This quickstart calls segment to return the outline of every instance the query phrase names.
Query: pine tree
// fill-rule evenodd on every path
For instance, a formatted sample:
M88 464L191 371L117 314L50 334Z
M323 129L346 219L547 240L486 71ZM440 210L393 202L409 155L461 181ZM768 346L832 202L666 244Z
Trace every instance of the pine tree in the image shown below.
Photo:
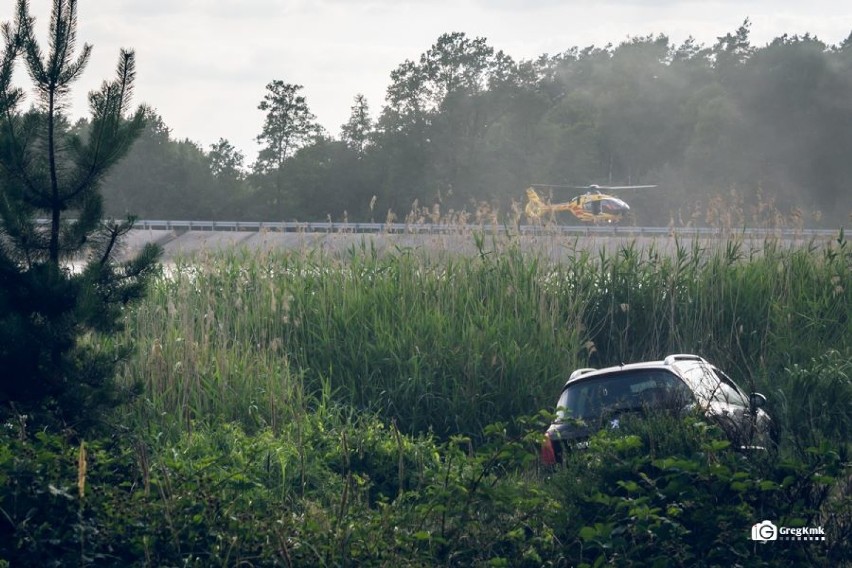
M341 139L361 157L369 141L370 136L373 130L373 124L369 112L369 106L365 96L359 93L355 97L354 101L355 103L351 108L350 117L348 121L341 126Z
M86 134L73 134L63 113L72 84L82 74L93 48L86 43L75 58L77 1L54 0L49 27L49 52L44 55L36 39L26 0L18 0L15 24L5 23L2 28L5 50L0 61L0 414L25 413L79 430L97 422L100 409L117 403L120 397L114 380L116 364L128 351L96 338L120 331L126 306L143 295L148 280L158 268L159 248L149 244L133 259L121 261L118 254L122 239L133 227L133 217L120 222L104 220L99 186L106 172L123 157L144 127L144 106L129 112L134 76L134 52L121 50L115 79L89 94L91 118ZM11 85L15 62L22 58L38 96L33 107L22 113L23 91ZM71 260L80 267L72 271Z

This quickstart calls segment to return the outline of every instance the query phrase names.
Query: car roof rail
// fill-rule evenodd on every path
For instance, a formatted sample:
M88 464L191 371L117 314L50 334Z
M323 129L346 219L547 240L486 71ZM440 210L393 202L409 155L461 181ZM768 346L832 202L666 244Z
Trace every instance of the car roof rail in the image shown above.
M584 374L585 374L589 372L597 370L598 369L592 368L581 368L572 372L568 380L572 380L579 377Z
M671 365L679 361L695 361L706 362L706 360L701 357L697 355L691 354L671 354L664 359L664 365Z

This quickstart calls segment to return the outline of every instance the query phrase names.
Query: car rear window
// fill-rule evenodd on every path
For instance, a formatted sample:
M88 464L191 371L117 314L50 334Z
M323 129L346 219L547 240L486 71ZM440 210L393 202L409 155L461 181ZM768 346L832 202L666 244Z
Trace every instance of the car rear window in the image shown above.
M646 406L659 407L670 403L680 405L691 401L692 397L688 388L674 373L661 369L650 369L620 372L581 380L569 385L564 389L557 405L557 420L563 420L567 418L584 419L599 417L604 411L611 410L638 409Z

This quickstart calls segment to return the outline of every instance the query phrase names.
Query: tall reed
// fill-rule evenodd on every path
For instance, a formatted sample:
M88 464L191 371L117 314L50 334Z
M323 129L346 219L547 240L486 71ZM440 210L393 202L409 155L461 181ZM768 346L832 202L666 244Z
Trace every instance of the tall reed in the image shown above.
M551 407L566 376L577 366L598 366L658 357L674 352L696 352L731 370L746 382L766 383L780 369L833 349L852 355L850 306L852 254L842 236L835 244L785 247L769 240L754 248L734 239L710 248L703 242L663 241L644 246L634 242L593 252L577 243L557 261L521 249L517 242L489 243L476 236L478 256L436 256L412 249L378 252L368 244L353 248L340 257L315 249L255 252L239 249L181 260L156 284L148 300L131 314L126 339L137 344L136 356L124 367L127 380L142 380L145 392L131 418L146 421L150 429L184 429L199 420L238 420L249 427L282 424L322 404L337 403L381 413L407 431L434 431L439 434L478 432L482 425Z

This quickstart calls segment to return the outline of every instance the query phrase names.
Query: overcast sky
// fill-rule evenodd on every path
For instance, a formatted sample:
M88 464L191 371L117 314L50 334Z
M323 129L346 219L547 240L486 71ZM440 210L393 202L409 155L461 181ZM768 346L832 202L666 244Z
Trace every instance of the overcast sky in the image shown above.
M89 66L77 85L70 113L75 117L88 115L85 94L113 76L120 47L134 48L137 55L136 103L144 103L156 109L177 139L189 138L206 149L220 138L228 139L245 153L247 165L255 160L258 148L255 139L262 127L263 112L256 108L264 96L266 84L275 79L302 85L310 109L330 133L337 137L358 92L366 96L374 118L382 106L391 71L407 59L417 60L443 32L463 32L469 37L486 37L490 46L520 60L558 53L575 46L618 44L630 37L665 34L677 45L691 35L702 44L712 45L717 37L736 30L749 17L753 45L762 46L779 35L812 33L828 44L840 44L852 31L852 0L720 0L714 1L624 0L619 1L495 0L79 0L77 41L95 46ZM51 0L29 0L40 37L46 36ZM0 0L0 21L12 20L14 0ZM21 70L17 84L30 86Z

